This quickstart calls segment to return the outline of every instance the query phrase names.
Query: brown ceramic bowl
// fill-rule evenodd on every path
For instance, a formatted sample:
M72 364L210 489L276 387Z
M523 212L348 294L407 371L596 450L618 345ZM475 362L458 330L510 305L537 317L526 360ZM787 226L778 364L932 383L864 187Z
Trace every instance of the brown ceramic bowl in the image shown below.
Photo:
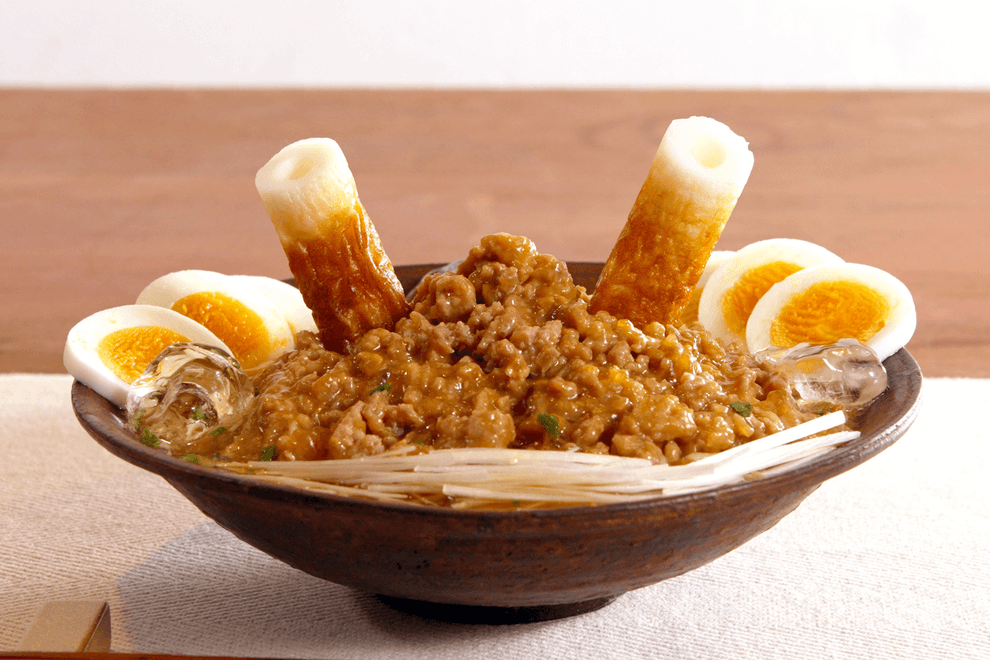
M918 365L905 349L887 359L889 388L854 421L862 437L786 473L703 492L670 496L634 503L509 512L451 510L318 494L197 466L143 445L124 420L122 411L77 381L72 388L72 403L82 425L106 450L164 478L210 517L247 543L313 576L377 594L394 606L429 617L489 623L543 620L597 609L627 591L675 577L718 558L773 526L826 480L852 468L889 446L907 430L919 411L922 378ZM575 279L591 290L601 264L570 263ZM432 266L398 267L397 272L408 289Z

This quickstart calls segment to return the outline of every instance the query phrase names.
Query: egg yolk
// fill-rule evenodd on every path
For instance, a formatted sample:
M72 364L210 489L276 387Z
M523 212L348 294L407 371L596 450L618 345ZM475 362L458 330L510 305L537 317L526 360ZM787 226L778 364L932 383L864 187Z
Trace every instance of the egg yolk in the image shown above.
M854 338L864 344L884 327L890 312L890 305L886 298L872 288L858 282L838 281L818 282L791 298L771 324L770 335L771 342L776 346L789 347L805 342L815 345L830 344L844 338Z
M732 287L725 294L722 301L723 316L729 329L739 337L745 337L747 323L756 305L766 292L775 284L796 272L802 270L801 266L781 261L776 261L757 266L744 273Z
M229 347L244 369L250 370L265 363L272 351L271 339L260 316L238 300L218 292L199 292L187 296L175 302L172 306L173 310L199 323L207 328Z
M157 326L139 326L120 329L105 336L97 345L97 353L101 361L110 368L113 373L127 383L133 382L144 370L151 361L168 346L174 343L189 341L186 337L172 330Z

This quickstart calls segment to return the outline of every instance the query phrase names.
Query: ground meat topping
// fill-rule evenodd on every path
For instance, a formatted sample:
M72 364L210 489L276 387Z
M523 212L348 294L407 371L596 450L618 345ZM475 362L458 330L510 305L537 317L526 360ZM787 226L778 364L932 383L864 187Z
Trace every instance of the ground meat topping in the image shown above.
M453 273L429 275L412 298L412 312L397 322L393 331L375 328L356 340L345 355L325 350L315 335L301 332L295 350L282 356L255 380L259 392L251 415L221 456L237 460L257 459L267 447L274 446L276 460L338 459L376 454L405 443L436 447L502 447L585 451L647 458L656 463L677 463L698 452L717 452L807 420L810 414L798 411L784 384L735 347L725 347L699 326L647 325L644 329L604 312L588 313L589 294L574 283L564 263L538 252L528 239L501 234L484 238ZM745 418L732 408L734 402L749 403L753 411ZM539 420L548 415L557 419L555 433Z

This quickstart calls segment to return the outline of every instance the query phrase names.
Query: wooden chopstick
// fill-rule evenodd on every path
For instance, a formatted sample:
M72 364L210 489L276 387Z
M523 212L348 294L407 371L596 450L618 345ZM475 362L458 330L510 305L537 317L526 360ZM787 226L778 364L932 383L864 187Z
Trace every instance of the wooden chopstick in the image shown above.
M111 631L110 610L107 602L93 601L57 601L46 603L40 610L18 647L18 651L62 653L90 652L101 653L109 652L111 647Z
M0 651L0 660L26 659L45 660L67 659L104 660L250 660L242 656L216 656L134 653L115 653L110 651L111 641L110 608L106 602L92 601L61 601L48 603L43 606L15 651Z

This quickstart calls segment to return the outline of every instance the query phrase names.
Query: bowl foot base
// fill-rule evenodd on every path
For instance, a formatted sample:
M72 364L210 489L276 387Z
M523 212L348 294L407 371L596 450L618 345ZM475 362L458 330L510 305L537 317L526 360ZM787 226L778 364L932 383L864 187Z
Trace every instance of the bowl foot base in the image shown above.
M489 606L478 606L438 603L378 595L379 600L390 607L405 613L433 620L455 623L502 625L530 623L560 619L595 611L613 602L619 596L611 596L573 603L538 606L505 607Z

